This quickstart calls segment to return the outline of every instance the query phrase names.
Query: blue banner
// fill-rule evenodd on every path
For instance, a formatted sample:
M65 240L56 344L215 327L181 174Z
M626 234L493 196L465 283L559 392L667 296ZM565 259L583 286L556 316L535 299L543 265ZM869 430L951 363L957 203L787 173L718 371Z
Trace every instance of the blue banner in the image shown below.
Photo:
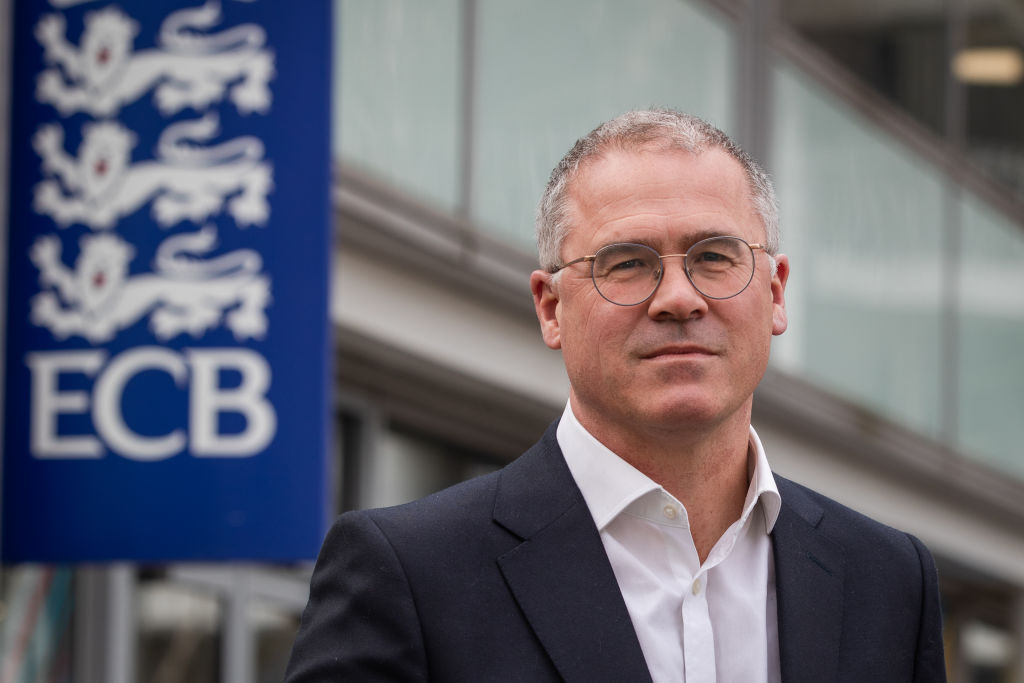
M293 561L315 557L327 522L329 355L327 293L330 241L329 201L331 1L153 0L115 3L84 0L17 0L15 8L3 486L1 554L4 562L231 560Z

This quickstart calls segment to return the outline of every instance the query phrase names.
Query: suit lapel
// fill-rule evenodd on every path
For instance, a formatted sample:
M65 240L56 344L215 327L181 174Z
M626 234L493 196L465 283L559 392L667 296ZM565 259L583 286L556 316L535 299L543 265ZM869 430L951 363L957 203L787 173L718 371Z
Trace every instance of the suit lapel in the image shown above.
M621 680L650 681L650 676L628 613L596 527L559 450L553 425L538 444L503 471L495 501L494 520L524 541L497 560L514 598L565 681ZM781 673L787 683L819 683L837 680L842 627L844 564L842 549L818 530L824 511L794 483L777 476L783 504L772 534L775 569Z
M782 507L772 534L775 565L781 676L788 683L820 683L837 680L842 627L844 560L841 548L822 534L817 528L823 516L823 510L796 485L776 476L782 499Z
M498 558L498 564L512 593L537 636L565 681L623 680L650 681L648 670L627 610L595 524L558 448L553 424L540 442L503 472L495 502L494 520L524 540L521 544Z

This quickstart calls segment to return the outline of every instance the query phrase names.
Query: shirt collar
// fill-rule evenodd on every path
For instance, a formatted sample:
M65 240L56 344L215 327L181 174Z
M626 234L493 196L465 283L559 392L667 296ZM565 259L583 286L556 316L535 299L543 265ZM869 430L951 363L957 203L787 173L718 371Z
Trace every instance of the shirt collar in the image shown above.
M556 436L566 462L600 532L628 506L649 492L660 491L668 495L662 487L604 446L578 422L568 402L557 428ZM771 532L777 520L781 506L781 498L758 435L751 425L749 433L749 446L752 453L753 469L741 517L744 521L751 513L757 502L761 503L767 534Z

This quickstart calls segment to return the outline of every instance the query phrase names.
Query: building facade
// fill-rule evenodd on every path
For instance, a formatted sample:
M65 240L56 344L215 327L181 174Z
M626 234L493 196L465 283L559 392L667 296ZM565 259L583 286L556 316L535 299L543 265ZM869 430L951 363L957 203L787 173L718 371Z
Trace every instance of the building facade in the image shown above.
M724 129L763 162L777 183L784 248L793 266L787 293L790 329L774 343L771 367L756 396L754 422L776 471L921 538L936 556L942 587L951 681L1024 681L1024 449L1015 430L1024 416L1024 112L1024 5L1018 0L913 0L821 3L810 0L576 0L505 2L498 0L338 0L335 9L333 183L336 236L330 310L335 352L334 511L402 502L504 465L530 445L564 406L568 386L560 357L541 343L527 281L533 265L533 211L551 168L579 135L626 109L667 106L695 113ZM310 566L119 565L71 567L7 566L0 573L2 681L279 681L306 595ZM9 99L10 35L5 35L2 96ZM13 0L0 2L8 18Z

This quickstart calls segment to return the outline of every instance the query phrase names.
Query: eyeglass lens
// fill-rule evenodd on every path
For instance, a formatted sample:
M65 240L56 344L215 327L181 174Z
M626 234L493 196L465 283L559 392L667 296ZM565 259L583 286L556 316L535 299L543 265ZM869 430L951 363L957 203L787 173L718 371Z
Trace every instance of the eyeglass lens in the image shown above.
M612 244L599 249L593 261L593 281L599 293L610 302L622 305L635 305L643 302L654 293L662 277L662 259L655 250L641 244ZM730 298L742 292L752 279L754 268L753 252L747 243L735 237L715 237L698 242L687 251L684 262L685 271L691 283L704 296L716 299Z

